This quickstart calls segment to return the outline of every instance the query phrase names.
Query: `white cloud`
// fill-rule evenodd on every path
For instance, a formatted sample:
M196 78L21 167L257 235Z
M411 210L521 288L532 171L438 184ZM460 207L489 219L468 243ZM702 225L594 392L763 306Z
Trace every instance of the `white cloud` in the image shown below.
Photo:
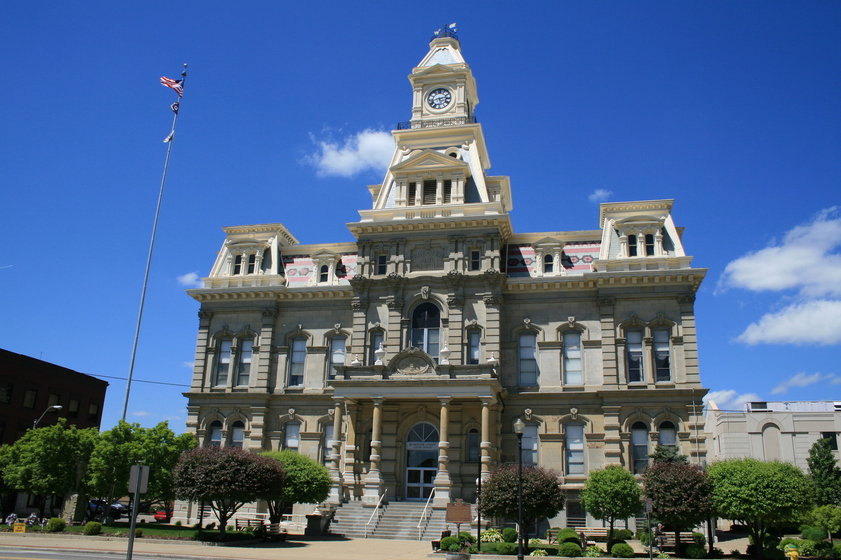
M771 392L773 394L784 394L790 389L796 387L805 387L828 380L832 383L836 382L837 378L833 373L825 374L818 372L811 374L801 372L796 374L789 379L775 387Z
M605 189L597 189L588 196L588 200L593 203L597 203L605 201L613 195L613 191Z
M190 272L185 274L184 274L177 277L177 280L180 285L192 288L199 288L203 287L203 283L198 273L196 272Z
M714 401L717 406L720 410L743 411L745 408L744 404L748 402L760 401L762 400L756 393L748 393L740 394L733 390L721 390L717 391L710 391L703 399L705 405L710 401Z
M767 291L798 290L802 297L841 296L841 215L837 206L822 210L810 223L797 226L786 233L781 244L773 243L763 249L744 255L728 264L719 282L719 289L725 289L729 287L742 288L756 292Z
M737 341L752 345L763 343L800 345L807 344L830 345L841 343L841 300L814 300L790 305L779 311L765 314L757 321L751 324L737 337Z
M374 170L384 172L391 160L395 146L393 138L389 132L367 129L353 135L346 137L340 142L335 142L331 140L314 140L318 147L318 151L307 157L306 161L315 167L319 176L334 176L351 177L365 171Z
M191 361L184 361L186 362L182 362L182 365L187 368L192 369L194 368L195 364L195 362Z
M131 414L132 416L141 417L147 417L151 415L151 413L147 411L132 411Z

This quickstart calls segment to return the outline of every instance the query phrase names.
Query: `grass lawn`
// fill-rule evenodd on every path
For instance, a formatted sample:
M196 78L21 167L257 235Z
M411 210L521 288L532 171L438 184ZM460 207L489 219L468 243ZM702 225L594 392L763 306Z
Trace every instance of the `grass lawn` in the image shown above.
M155 524L143 523L145 524L137 524L137 528L142 530L143 537L157 537L162 538L194 540L199 531L191 527L181 527L173 525ZM118 522L110 525L102 525L101 536L114 535L127 536L130 530L130 526L128 522L122 523ZM75 525L73 526L68 526L64 529L63 533L82 533L85 525ZM39 526L27 528L28 533L46 532ZM11 530L7 525L3 524L0 527L0 531L7 531ZM210 530L205 530L204 533L218 533L218 531Z

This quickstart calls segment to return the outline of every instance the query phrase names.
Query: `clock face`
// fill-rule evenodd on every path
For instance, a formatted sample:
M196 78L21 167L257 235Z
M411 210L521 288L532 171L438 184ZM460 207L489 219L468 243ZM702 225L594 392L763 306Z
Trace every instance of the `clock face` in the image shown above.
M452 96L450 91L445 88L437 88L428 93L427 102L433 109L441 109L445 107L450 103Z

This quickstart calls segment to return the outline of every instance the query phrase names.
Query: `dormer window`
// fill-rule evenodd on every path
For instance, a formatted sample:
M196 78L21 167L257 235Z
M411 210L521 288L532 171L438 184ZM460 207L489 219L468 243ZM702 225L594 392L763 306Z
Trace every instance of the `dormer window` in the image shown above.
M437 181L433 180L425 180L423 183L423 190L422 205L435 205L436 199Z
M385 275L387 271L387 254L378 254L376 264L376 275Z
M329 278L329 267L326 265L322 265L319 269L319 281L320 283L324 283L328 282Z
M481 252L478 250L471 250L470 255L469 270L473 271L477 271L481 269Z
M417 183L412 182L408 184L407 203L408 206L413 206L416 204L417 188Z
M645 252L646 256L654 256L655 252L655 243L653 234L647 234L644 236L645 244Z
M552 255L546 255L543 260L543 270L544 274L549 274L553 272L554 268L554 260Z
M255 272L256 256L255 254L250 254L248 257L247 274L252 274Z
M234 261L232 275L240 275L242 270L242 255L237 255L234 259Z
M443 183L443 203L448 205L451 201L452 187L452 181L446 179Z
M634 257L638 256L637 239L637 235L628 235L628 257Z

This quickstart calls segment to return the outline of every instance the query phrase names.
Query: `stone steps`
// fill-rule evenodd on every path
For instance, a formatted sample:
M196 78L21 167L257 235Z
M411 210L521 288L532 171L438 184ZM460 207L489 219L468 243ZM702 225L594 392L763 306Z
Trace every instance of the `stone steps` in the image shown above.
M367 538L398 539L406 539L413 540L418 539L418 525L426 504L422 502L393 502L384 505L379 521L372 522L368 529ZM365 508L358 500L341 505L336 511L330 526L330 532L356 538L365 538L366 527L373 512L373 508ZM433 510L418 540L431 540L439 538L442 531L446 529L445 516L445 510Z

